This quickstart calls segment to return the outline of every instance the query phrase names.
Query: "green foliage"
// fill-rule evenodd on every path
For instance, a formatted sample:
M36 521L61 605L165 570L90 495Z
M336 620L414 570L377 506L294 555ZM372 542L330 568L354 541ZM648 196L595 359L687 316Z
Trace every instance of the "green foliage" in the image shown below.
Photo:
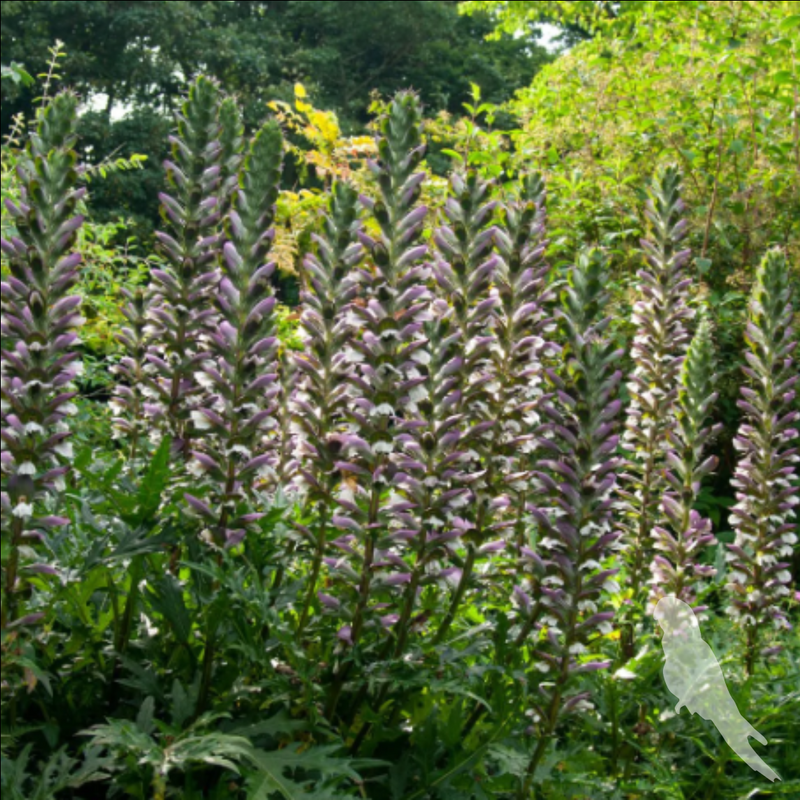
M12 62L10 66L2 65L1 68L0 79L4 80L8 79L12 80L15 84L21 84L25 86L30 86L34 84L34 78L19 64Z
M636 226L626 225L639 199L636 192L656 166L673 162L680 164L686 184L686 202L694 210L691 233L699 272L711 287L722 290L741 268L750 269L771 242L795 247L800 233L800 197L796 178L800 163L800 139L791 119L799 84L791 4L780 2L703 3L637 3L636 25L624 36L612 32L580 46L543 71L513 105L524 121L516 146L558 181L580 175L576 195L590 205L565 207L575 234L617 248L637 234Z
M144 800L152 795L155 800L163 800L168 796L181 796L182 793L167 792L169 777L174 772L182 773L197 767L217 767L235 776L239 774L238 764L248 756L252 749L249 740L208 730L219 721L219 715L205 715L184 729L184 711L179 704L182 696L178 684L173 690L177 704L173 710L173 722L170 726L154 718L155 704L153 697L145 699L134 723L124 720L110 720L107 724L95 726L83 734L90 738L90 747L97 750L104 749L112 755L118 767L126 766L120 785L127 795Z
M496 3L489 0L470 0L459 4L463 14L472 14L483 12L492 12L498 24L493 37L497 37L503 32L512 35L532 24L547 23L557 25L571 35L566 38L590 38L596 35L613 35L625 30L642 12L647 3L642 0L623 0L616 2L609 0L550 0L543 2L524 0L502 0Z
M82 762L70 757L64 748L53 754L45 763L31 764L33 745L27 745L15 760L2 757L2 777L0 783L5 797L14 800L49 800L72 790L80 790L87 785L108 779L107 769L113 764L109 757L101 757L97 749L87 749Z
M377 91L386 96L402 88L414 87L432 112L444 109L457 114L472 82L480 84L490 102L501 103L527 84L549 57L544 49L529 41L508 36L488 45L483 39L493 26L487 13L469 19L459 16L456 2L410 2L353 3L340 0L272 2L258 1L170 3L163 0L126 2L65 0L3 2L1 44L5 63L12 59L25 65L33 75L47 68L47 48L59 38L67 51L59 70L91 104L80 125L85 157L93 163L141 152L151 161L143 172L116 175L93 191L92 208L98 220L107 221L121 217L136 219L138 238L150 237L158 220L156 193L160 187L159 165L166 156L164 142L181 89L181 80L202 71L221 80L226 90L241 98L249 131L259 124L271 101L292 101L294 84L302 80L324 108L335 111L347 132L361 133L369 118L370 92ZM34 105L34 89L11 79L2 81L2 131L7 132L16 113L29 115ZM297 177L289 171L287 188Z

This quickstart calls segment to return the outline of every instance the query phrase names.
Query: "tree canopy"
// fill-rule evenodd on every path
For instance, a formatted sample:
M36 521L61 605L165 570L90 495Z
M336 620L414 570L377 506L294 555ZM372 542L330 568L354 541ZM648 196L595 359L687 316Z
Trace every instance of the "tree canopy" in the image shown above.
M459 15L457 2L409 2L405 0L368 3L341 0L273 2L234 0L228 2L145 0L14 0L1 4L3 63L21 63L32 75L46 72L50 48L57 39L64 43L63 77L92 107L81 119L81 143L92 160L143 153L150 161L141 173L117 175L93 192L93 206L99 217L110 219L122 214L135 216L147 228L156 217L152 190L158 179L170 117L187 79L200 72L214 77L241 100L249 130L268 113L267 104L277 99L291 102L297 82L305 84L316 105L335 113L344 132L361 132L368 121L371 97L375 92L387 96L403 88L415 88L430 115L442 110L459 112L473 82L481 86L486 99L500 104L526 85L551 56L536 40L536 34L523 38L508 36L485 42L494 25L486 12L467 17ZM36 90L20 81L2 81L2 130L7 132L16 113L31 114Z

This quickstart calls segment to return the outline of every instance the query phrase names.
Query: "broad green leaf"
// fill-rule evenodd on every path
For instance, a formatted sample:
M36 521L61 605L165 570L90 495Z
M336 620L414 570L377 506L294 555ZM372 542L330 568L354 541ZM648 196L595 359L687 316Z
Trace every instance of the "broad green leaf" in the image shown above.
M192 621L184 600L183 591L177 580L172 575L166 575L152 587L148 587L148 594L150 605L166 619L181 644L188 643L192 628Z

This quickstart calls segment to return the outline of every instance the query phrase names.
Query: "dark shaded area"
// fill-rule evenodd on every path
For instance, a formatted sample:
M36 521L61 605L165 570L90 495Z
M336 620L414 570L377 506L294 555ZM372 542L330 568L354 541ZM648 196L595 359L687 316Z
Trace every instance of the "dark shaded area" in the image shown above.
M371 92L387 96L407 86L417 89L429 114L444 109L460 113L473 81L481 86L486 101L501 103L530 81L550 56L536 41L536 31L528 38L484 41L493 27L487 15L460 17L456 1L367 3L351 1L223 2L195 1L48 0L12 2L0 6L3 63L21 62L32 75L46 71L51 47L57 39L63 41L67 55L60 70L63 80L85 96L101 93L108 98L103 109L84 115L80 132L89 163L140 153L150 158L144 171L115 174L92 188L92 211L98 222L124 215L135 220L137 236L146 239L158 223L157 195L171 113L183 92L184 80L200 72L213 76L240 99L251 130L268 114L267 104L274 100L292 101L295 82L305 83L316 106L336 112L346 134L361 132L368 121ZM2 82L2 130L7 131L15 113L31 114L38 86L30 90L10 81ZM130 109L125 119L112 123L114 110Z

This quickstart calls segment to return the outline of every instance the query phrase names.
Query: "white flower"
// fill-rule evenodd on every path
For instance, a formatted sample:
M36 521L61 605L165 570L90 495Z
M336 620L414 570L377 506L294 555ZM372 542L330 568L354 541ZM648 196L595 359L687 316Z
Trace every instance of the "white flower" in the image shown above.
M20 465L17 471L19 475L35 475L37 471L35 465L31 462L25 462Z
M195 372L194 377L197 383L202 387L209 390L214 388L215 382L213 378L204 372Z
M205 469L202 464L198 461L193 459L188 464L186 468L189 473L193 476L197 478L202 478L205 474Z
M210 430L212 426L207 417L199 411L191 411L191 418L195 426L199 430Z
M363 363L365 359L363 353L351 348L345 349L344 358L345 362L349 364L356 364Z
M429 394L427 390L424 385L419 385L411 390L409 393L409 398L412 403L418 403L428 398Z
M19 519L26 519L32 517L34 509L32 505L24 502L19 502L12 511L13 516Z
M74 457L74 453L72 444L68 442L64 442L54 447L54 451L59 455L65 458L70 459Z
M412 354L411 359L413 361L424 366L430 365L432 359L431 355L427 350L421 349Z
M612 633L613 627L610 621L605 621L598 624L598 629L602 635L608 635Z
M228 455L238 454L249 460L252 458L252 454L250 450L246 447L242 445L235 445L228 450Z

